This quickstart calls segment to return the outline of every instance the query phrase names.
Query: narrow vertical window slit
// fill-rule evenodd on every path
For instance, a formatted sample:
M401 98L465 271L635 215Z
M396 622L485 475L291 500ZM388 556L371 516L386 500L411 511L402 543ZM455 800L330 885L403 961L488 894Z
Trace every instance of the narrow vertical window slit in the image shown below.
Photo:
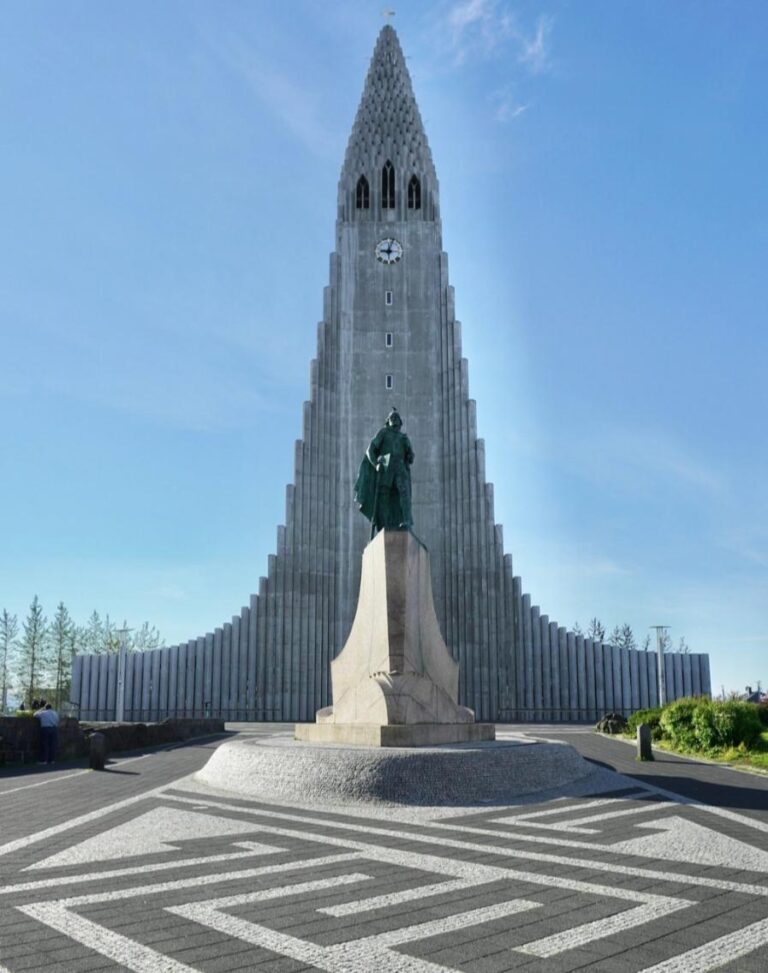
M395 173L392 163L388 160L385 164L382 170L382 209L391 209L395 207Z
M370 204L370 195L368 182L365 176L361 175L357 183L356 190L356 209L368 209Z
M416 175L414 174L411 178L408 185L408 208L417 210L421 208L421 190L420 181Z

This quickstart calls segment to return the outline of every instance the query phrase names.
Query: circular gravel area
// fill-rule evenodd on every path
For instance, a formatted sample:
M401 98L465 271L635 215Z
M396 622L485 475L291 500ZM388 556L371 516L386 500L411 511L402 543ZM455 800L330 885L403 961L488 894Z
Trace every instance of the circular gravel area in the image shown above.
M431 748L371 748L332 744L312 744L283 739L253 740L236 740L219 746L203 769L195 775L198 780L212 787L266 800L301 802L305 804L352 804L371 803L424 806L470 806L478 804L505 804L531 793L567 785L593 773L595 768L581 757L571 745L556 743L503 741L449 745Z

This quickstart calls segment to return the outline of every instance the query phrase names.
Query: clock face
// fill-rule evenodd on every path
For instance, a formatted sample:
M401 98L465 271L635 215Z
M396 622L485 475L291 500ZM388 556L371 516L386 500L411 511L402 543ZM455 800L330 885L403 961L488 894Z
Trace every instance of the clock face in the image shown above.
M403 254L403 247L396 239L388 238L380 241L375 248L375 254L377 259L386 264L393 264L399 261Z

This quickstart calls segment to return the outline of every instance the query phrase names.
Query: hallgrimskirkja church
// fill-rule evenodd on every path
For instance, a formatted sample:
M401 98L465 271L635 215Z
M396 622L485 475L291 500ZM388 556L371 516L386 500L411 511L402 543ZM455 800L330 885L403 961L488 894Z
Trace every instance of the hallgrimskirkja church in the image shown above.
M294 482L287 487L285 525L278 527L276 551L248 604L221 626L177 646L126 655L78 656L74 659L71 696L82 718L150 721L177 716L256 721L310 721L330 700L330 662L344 645L352 624L359 588L361 557L371 529L354 502L353 487L362 455L394 404L400 412L415 452L412 477L414 531L430 552L435 609L445 642L459 665L459 702L475 711L477 721L594 720L609 711L626 712L657 704L659 676L657 654L607 645L567 630L533 604L504 549L501 526L495 522L492 485L485 480L484 441L478 438L475 412L442 242L438 179L397 33L387 24L378 37L341 171L335 241L308 401L304 403L302 437L296 444ZM711 692L708 655L670 653L664 656L667 699Z

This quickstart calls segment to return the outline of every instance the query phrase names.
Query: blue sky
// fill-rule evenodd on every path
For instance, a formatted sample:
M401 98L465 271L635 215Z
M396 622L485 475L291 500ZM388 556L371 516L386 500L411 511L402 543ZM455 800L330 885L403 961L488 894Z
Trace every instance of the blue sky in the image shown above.
M81 622L93 610L158 626L168 643L196 636L227 620L259 585L283 513L333 241L337 177L381 17L382 0L292 3L176 0L114 4L12 0L4 5L0 46L0 179L4 188L0 240L0 413L2 417L0 605L22 616L36 593L50 614L61 598ZM710 656L714 687L739 688L768 678L768 461L766 430L768 194L768 9L764 2L577 0L427 0L395 6L395 18L440 178L444 238L491 480L507 546L534 602L559 623L630 623L640 638L657 622Z

